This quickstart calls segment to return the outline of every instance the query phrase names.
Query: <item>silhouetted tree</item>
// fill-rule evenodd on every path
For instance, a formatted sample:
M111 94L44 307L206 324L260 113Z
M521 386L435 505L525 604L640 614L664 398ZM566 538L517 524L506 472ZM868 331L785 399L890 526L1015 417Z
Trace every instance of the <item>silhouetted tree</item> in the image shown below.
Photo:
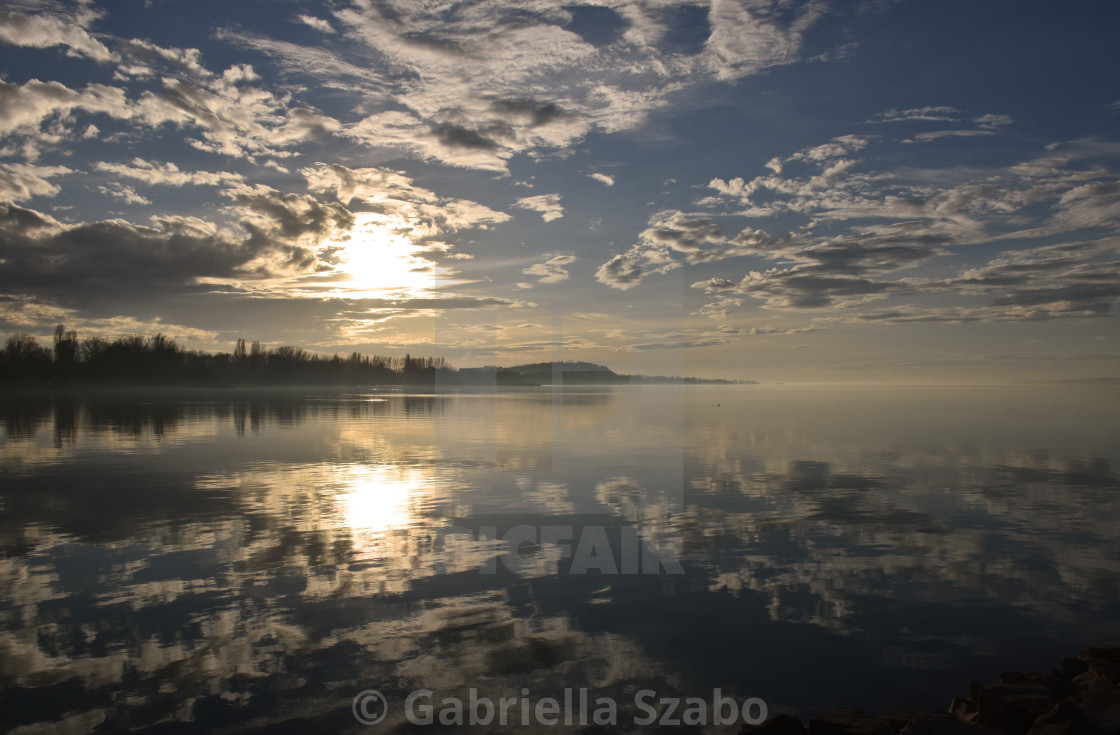
M59 325L54 330L54 352L39 345L33 337L19 332L9 338L0 355L0 383L75 383L246 385L316 384L325 385L427 384L433 382L437 371L454 373L443 358L366 356L356 352L346 357L317 355L297 346L287 344L268 351L255 340L247 350L245 339L238 339L232 353L209 353L185 350L164 333L148 337L133 334L110 341L96 337L79 342L76 332Z
M20 382L44 380L48 378L52 367L51 353L47 348L40 346L33 336L18 332L7 339L0 362L0 372L6 380Z

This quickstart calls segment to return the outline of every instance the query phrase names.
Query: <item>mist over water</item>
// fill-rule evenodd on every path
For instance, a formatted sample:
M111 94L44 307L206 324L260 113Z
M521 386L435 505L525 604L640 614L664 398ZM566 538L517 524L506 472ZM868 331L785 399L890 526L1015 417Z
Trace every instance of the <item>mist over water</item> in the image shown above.
M330 731L359 730L350 703L361 689L379 689L397 708L383 728L401 724L399 705L409 691L424 688L466 700L469 687L495 698L528 689L538 698L578 686L625 703L641 688L666 696L709 697L714 688L805 717L845 704L876 712L899 704L942 709L969 684L1010 668L1048 670L1081 645L1120 645L1120 392L1113 386L1001 388L905 388L770 386L654 386L445 392L219 391L5 394L0 401L0 701L22 704L5 727L46 723L80 730L139 731L175 722L198 729L248 728L302 718ZM572 569L590 533L609 542L586 574ZM512 555L508 544L515 527L537 535ZM568 548L544 535L569 528Z

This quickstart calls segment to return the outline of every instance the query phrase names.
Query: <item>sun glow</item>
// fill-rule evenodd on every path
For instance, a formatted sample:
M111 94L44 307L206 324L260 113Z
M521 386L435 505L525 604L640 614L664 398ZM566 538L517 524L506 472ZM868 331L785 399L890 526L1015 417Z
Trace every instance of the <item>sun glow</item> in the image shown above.
M438 270L437 264L423 256L423 249L406 234L407 224L399 218L373 213L361 213L358 218L349 240L341 244L343 248L341 271L349 276L348 282L354 289L379 292L389 291L414 293L426 291L435 287Z
M349 467L344 473L345 492L339 496L339 513L341 523L356 534L379 534L395 529L406 528L416 520L416 507L421 501L433 479L414 469L383 465Z

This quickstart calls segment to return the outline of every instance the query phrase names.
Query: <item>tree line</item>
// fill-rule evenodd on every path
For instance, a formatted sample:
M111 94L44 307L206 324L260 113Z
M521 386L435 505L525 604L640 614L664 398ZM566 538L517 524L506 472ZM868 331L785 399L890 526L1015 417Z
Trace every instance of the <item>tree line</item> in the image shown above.
M55 328L52 347L43 346L32 336L18 332L9 337L0 355L0 383L27 385L138 384L227 385L323 385L432 384L441 375L450 375L455 373L443 358L428 357L365 355L355 352L345 357L335 354L329 358L289 344L267 350L257 340L249 343L239 338L232 353L212 353L185 349L165 335L122 337L111 341L97 337L79 340L77 333L60 324Z

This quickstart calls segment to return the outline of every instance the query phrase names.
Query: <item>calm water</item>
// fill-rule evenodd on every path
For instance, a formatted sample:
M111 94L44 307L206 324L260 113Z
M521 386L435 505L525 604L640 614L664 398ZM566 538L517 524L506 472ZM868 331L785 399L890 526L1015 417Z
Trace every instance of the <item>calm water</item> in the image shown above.
M1081 645L1120 645L1120 389L1113 387L947 388L843 388L776 386L697 386L513 391L419 395L379 392L146 392L0 396L0 728L19 732L216 731L404 731L402 700L423 687L440 697L516 696L524 687L535 700L576 686L619 701L618 730L631 728L633 693L710 698L713 689L806 717L843 704L877 711L901 704L942 709L969 684L1010 668L1049 670ZM355 722L351 700L365 688L383 691L392 711L376 729Z

